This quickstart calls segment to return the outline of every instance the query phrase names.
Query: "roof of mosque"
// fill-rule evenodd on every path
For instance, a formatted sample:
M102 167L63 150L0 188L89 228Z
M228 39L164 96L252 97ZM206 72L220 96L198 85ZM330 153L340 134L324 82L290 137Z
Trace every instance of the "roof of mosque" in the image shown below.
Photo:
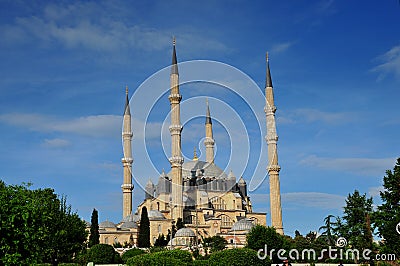
M183 163L182 168L182 176L185 177L191 176L200 170L202 176L207 177L227 178L227 176L225 172L214 163L210 163L198 160L191 160L193 161L188 161ZM171 172L169 172L167 176L171 176Z
M112 222L107 220L105 221L104 221L99 224L99 228L114 228L117 226Z
M229 231L249 231L255 226L251 219L247 219L249 218L245 218L238 221L236 222Z
M175 234L175 237L194 237L196 236L192 229L188 228L183 228L179 229Z

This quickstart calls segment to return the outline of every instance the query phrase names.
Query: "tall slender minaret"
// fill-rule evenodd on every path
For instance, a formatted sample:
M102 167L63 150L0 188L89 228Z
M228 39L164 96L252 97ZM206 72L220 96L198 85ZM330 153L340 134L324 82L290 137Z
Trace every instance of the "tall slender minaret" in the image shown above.
M280 185L279 176L280 166L278 165L278 161L277 144L278 138L276 130L275 116L276 108L274 102L273 88L269 65L268 52L266 55L267 70L266 71L266 84L265 89L266 101L266 105L264 110L266 114L266 121L267 131L266 140L268 147L268 166L267 168L269 176L270 182L270 200L271 222L272 225L276 230L279 234L283 235L282 214L281 206Z
M208 101L208 98L207 100L206 120L205 123L205 131L206 137L204 141L204 144L206 148L206 162L210 163L210 164L214 163L214 144L215 142L213 138L212 123Z
M128 87L126 87L126 101L123 119L123 130L122 134L123 146L123 153L124 157L122 158L123 170L123 183L121 186L123 194L123 218L131 214L132 210L132 191L134 187L132 183L132 166L133 160L132 156L131 143L133 135L131 128L131 116L129 104L128 91Z
M171 86L169 98L171 109L171 124L169 128L171 136L171 151L172 155L169 159L171 166L172 188L171 192L172 202L172 219L176 220L179 218L183 218L183 203L182 192L183 188L182 177L182 170L183 158L181 152L181 138L182 126L180 120L180 102L182 97L179 93L179 77L175 44L176 46L175 36L173 39L173 47L172 62L170 80L170 86Z

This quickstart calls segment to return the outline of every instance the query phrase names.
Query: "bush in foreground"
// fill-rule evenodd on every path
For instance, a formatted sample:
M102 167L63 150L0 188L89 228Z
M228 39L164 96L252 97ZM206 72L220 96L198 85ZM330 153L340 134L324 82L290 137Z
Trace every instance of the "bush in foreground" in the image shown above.
M187 265L191 265L192 261L192 256L190 252L176 249L177 250L168 250L142 255L136 256L127 260L127 266L158 266Z
M119 255L114 249L111 245L105 244L96 244L89 249L87 255L87 261L89 262L93 262L96 264L121 263L122 261Z
M270 266L271 263L268 257L264 260L258 259L257 252L251 249L245 248L241 248L239 249L230 249L212 253L208 261L208 265L213 266L225 265L234 266L250 265L255 266Z
M126 263L128 259L139 255L145 254L146 252L142 250L137 248L132 248L134 249L127 250L127 251L123 253L121 257L123 262Z

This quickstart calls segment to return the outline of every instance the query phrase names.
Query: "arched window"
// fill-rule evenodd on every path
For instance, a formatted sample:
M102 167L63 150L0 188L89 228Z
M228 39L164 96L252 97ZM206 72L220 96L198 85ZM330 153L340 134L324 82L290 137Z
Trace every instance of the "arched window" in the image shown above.
M190 215L184 218L186 219L184 220L185 224L194 224L196 223L196 219L195 215Z
M221 226L224 227L232 227L233 223L233 222L229 216L223 214L219 216L216 218L221 218Z
M225 210L226 208L226 204L224 200L222 198L218 197L214 197L210 199L210 207L216 209Z
M161 224L159 224L158 227L158 233L161 233L162 229L161 231Z
M160 204L161 203L157 202L157 210L160 211Z

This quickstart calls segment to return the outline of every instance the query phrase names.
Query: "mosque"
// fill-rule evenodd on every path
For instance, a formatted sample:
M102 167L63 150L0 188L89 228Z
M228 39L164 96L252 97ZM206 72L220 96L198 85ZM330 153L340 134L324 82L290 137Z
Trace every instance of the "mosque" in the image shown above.
M179 91L179 75L176 51L175 38L173 44L169 99L171 108L171 123L169 127L171 138L171 156L169 160L172 169L167 173L162 172L158 179L157 185L148 180L145 189L145 197L134 212L132 208L132 192L134 187L132 183L132 166L133 162L131 144L133 134L131 128L131 116L128 93L126 88L126 100L123 121L123 130L122 134L123 144L123 183L121 187L123 195L123 220L117 224L107 221L99 223L100 243L112 244L116 243L136 245L142 208L147 207L150 224L150 240L153 245L161 234L167 236L173 225L179 217L183 220L185 227L178 230L168 245L175 248L185 248L196 244L202 238L218 235L226 239L228 243L228 248L237 247L243 247L246 243L246 233L257 224L266 225L266 213L254 212L250 198L247 191L247 185L243 176L238 179L233 172L226 173L214 163L214 144L212 119L208 102L206 107L205 132L205 139L206 161L200 161L195 152L192 160L184 162L181 151L181 138L182 126L180 122L180 103L182 96ZM266 104L265 108L267 131L266 139L268 147L268 165L266 164L270 182L271 224L279 233L283 235L279 177L280 166L278 165L277 146L278 137L276 133L274 96L268 58L267 56L266 84L265 89Z

